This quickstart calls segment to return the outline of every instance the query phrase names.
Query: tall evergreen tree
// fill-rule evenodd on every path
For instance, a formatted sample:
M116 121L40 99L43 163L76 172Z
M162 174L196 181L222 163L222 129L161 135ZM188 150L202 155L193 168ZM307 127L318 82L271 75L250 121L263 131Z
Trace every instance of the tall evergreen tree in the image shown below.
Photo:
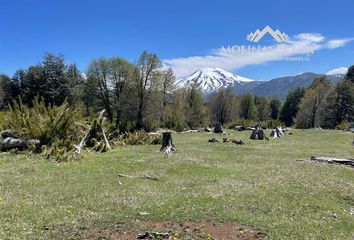
M267 97L263 96L260 97L258 97L256 104L257 112L257 116L259 121L264 121L269 119L270 115L270 110L271 112L269 100Z
M82 101L83 96L84 82L84 77L77 67L76 64L71 64L67 66L66 72L66 76L70 93L68 97L68 100L70 104L74 104Z
M43 93L46 102L57 105L61 105L66 98L70 97L69 79L67 77L66 70L67 70L63 55L60 55L57 56L48 52L44 57L42 66L43 72L43 83L41 84L44 88Z
M305 90L304 88L295 88L297 89L290 90L282 107L280 112L279 119L288 127L292 125L297 114L299 109L299 104L301 100L302 97L304 96Z
M278 119L281 107L281 102L278 97L274 96L273 96L270 101L270 108L271 112L270 115L271 119L276 120Z
M4 74L0 74L0 108L2 108L6 107L6 99L9 94L9 87L11 83L11 78Z
M345 80L350 82L353 83L354 83L354 65L353 65L349 67L347 72L345 76Z

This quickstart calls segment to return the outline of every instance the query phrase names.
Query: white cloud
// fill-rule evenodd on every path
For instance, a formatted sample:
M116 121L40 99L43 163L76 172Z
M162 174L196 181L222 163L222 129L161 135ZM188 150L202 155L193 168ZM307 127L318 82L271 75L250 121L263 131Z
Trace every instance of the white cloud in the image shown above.
M354 40L354 38L346 38L342 39L336 39L328 41L327 46L330 49L332 49L344 46L348 43Z
M346 74L348 70L348 68L344 67L340 67L333 69L327 72L326 74L329 75L344 74Z
M246 66L266 63L272 61L278 61L288 57L312 54L317 51L324 48L328 48L332 49L344 45L353 40L348 38L325 41L325 37L318 33L304 33L297 35L285 42L274 44L258 51L248 51L248 45L243 47L238 45L219 48L212 51L208 54L204 56L194 56L169 59L163 60L164 66L167 67L171 67L174 71L177 77L184 77L198 69L206 67L217 67L222 68L228 71L232 71Z
M303 41L315 42L316 43L323 42L325 39L325 37L318 33L302 33L300 34L295 36L296 39Z

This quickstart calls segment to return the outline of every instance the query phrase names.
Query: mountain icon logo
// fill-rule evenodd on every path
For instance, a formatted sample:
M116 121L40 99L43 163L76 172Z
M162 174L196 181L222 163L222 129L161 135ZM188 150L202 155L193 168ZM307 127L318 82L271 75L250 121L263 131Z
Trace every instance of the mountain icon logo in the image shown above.
M253 34L251 31L251 33L247 35L247 40L251 42L258 42L262 37L268 33L278 42L282 42L288 40L288 35L283 32L282 34L278 28L275 32L270 26L267 25L261 32L258 28Z

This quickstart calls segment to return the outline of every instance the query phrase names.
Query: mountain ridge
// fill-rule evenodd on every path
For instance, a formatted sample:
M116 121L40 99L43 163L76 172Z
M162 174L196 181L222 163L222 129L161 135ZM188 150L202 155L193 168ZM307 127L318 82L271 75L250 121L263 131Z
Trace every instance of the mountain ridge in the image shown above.
M276 96L283 100L290 89L301 87L308 87L316 77L325 76L334 84L344 78L344 74L327 75L310 72L306 72L293 76L287 76L275 78L267 81L253 80L224 70L220 68L203 68L194 72L186 78L179 79L177 83L177 87L186 87L195 82L202 90L206 96L207 96L220 89L230 86L232 87L233 91L236 95L243 95L246 93L250 93L254 95L265 96Z

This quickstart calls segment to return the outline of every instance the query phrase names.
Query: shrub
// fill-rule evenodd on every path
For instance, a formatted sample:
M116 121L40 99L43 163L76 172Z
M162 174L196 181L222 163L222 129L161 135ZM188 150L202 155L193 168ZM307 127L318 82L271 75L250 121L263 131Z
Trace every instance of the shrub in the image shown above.
M257 123L258 122L254 120L238 119L236 120L234 120L225 125L225 128L231 129L235 129L236 126L241 126L248 127L255 126Z
M60 106L46 105L43 99L34 98L33 103L33 107L29 107L22 103L21 99L18 101L14 101L13 106L9 106L9 110L4 117L4 120L1 125L1 129L11 130L17 133L25 139L36 139L41 142L36 147L35 151L40 153L45 150L47 156L59 156L74 149L75 145L79 142L81 135L77 125L75 123L82 120L81 110L74 107L69 107L66 101Z
M185 121L179 116L175 114L169 114L167 118L165 124L165 126L169 129L171 129L180 132L180 131L184 131L187 127L187 125Z
M350 122L348 122L344 120L345 121L343 121L335 127L335 129L340 130L347 130L348 129L350 124L348 123Z
M263 128L267 128L269 129L285 125L281 122L282 121L271 119L269 120L265 120L267 121L262 122L262 126Z
M150 135L144 131L143 130L139 130L141 131L131 132L126 133L122 136L121 140L124 144L131 145L136 145L155 144L160 144L161 142L161 136L159 135Z

